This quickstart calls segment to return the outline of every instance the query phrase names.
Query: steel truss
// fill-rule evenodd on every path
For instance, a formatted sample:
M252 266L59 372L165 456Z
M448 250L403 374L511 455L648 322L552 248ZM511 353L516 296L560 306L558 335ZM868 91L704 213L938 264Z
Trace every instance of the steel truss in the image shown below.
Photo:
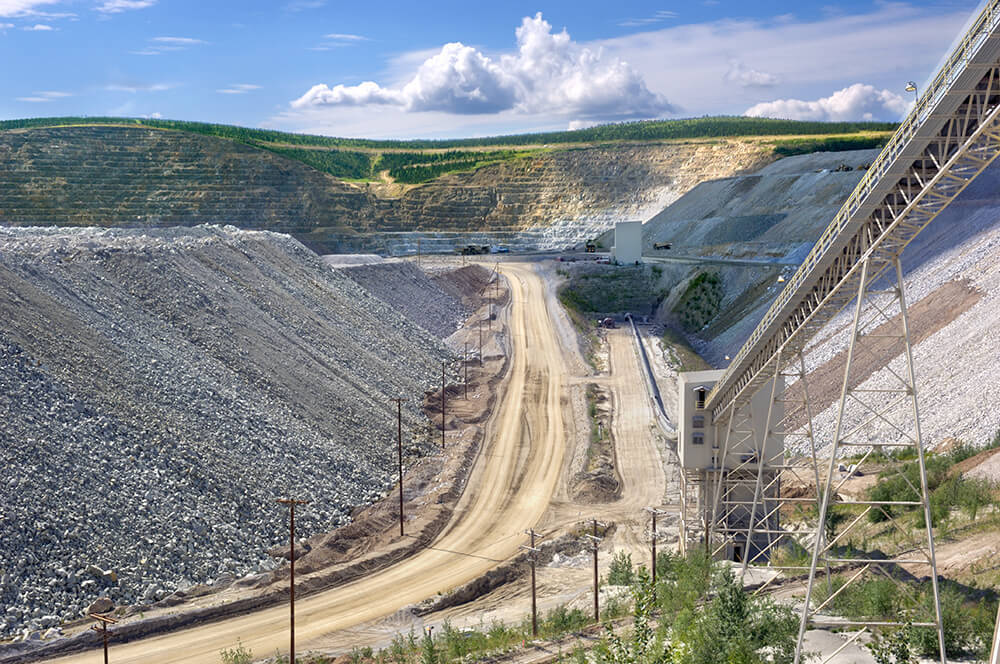
M707 525L704 521L704 515L705 485L703 473L699 470L687 469L681 469L679 536L679 547L681 555L687 555L691 545L698 540L707 529Z
M786 529L781 524L782 515L794 510L801 521L811 522L810 516L818 511L817 495L782 496L782 486L819 487L819 481L804 358L798 354L771 379L765 419L761 422L753 422L753 410L745 404L729 417L723 445L713 469L714 490L708 541L710 553L717 557L732 546L742 546L741 575L746 575L749 566L766 565L771 573L759 584L756 592L760 592L783 575L807 572L808 566L776 563L782 549L798 546L811 549L814 545L815 528ZM782 442L767 449L766 439L776 437ZM791 454L784 446L793 442Z
M811 514L819 511L818 492L811 495L782 495L782 485L796 487L815 487L817 492L820 485L804 356L800 353L781 371L773 382L767 413L766 429L769 435L778 436L783 442L776 451L764 458L756 477L753 505L746 538L750 542L763 533L765 544L744 557L741 574L746 575L749 565L766 565L773 573L759 585L756 592L760 592L776 580L784 576L804 573L809 567L776 561L783 549L801 548L811 550L816 544L817 527L809 525L792 530L781 525L780 516L793 511L799 523L811 524Z
M855 641L872 627L889 628L907 625L932 628L937 632L941 663L945 662L944 644L930 508L902 270L898 257L891 261L892 270L880 280L880 263L869 257L862 264L828 468L820 503L817 532L812 557L795 658L796 664L801 660L804 635L808 626L859 627L849 640ZM846 620L823 614L842 592L871 575L891 580L898 587L899 597L909 600L909 610L890 620L878 615ZM875 472L888 474L904 487L906 495L884 500L869 495L862 498L843 491L851 477ZM914 620L918 597L903 580L905 565L930 570L934 604L934 621ZM879 556L854 550L852 537L866 521L882 524L882 534L893 535L895 550ZM816 574L819 565L841 572L842 585L817 597ZM887 356L898 358L880 371L878 383L865 376L865 358L883 358ZM916 481L900 471L901 465L891 461L905 452L911 452L918 462L919 476ZM924 528L904 527L898 517L905 511L922 510ZM835 534L826 526L835 523L835 514L848 523ZM838 461L853 461L848 472L838 472ZM877 283L889 281L889 287L876 288Z

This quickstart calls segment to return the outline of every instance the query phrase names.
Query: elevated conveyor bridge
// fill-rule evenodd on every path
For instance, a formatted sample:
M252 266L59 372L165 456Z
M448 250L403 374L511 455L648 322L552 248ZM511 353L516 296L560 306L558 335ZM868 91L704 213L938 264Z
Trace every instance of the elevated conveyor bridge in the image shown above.
M724 423L735 406L745 402L772 377L779 354L790 362L820 328L855 298L864 260L870 259L867 278L871 282L881 275L914 237L942 210L1000 153L1000 38L997 33L1000 20L1000 2L988 2L921 97L770 308L706 400L715 423Z

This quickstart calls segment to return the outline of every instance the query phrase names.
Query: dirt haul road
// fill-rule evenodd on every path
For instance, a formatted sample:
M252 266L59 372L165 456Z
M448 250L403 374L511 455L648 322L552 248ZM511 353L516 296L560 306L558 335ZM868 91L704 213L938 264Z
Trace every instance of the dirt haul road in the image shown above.
M429 548L394 566L352 583L296 601L296 651L305 652L324 635L393 613L403 607L472 580L505 559L518 553L518 545L525 542L524 529L537 525L557 485L566 446L562 403L566 373L562 349L545 305L544 284L529 265L507 264L501 268L510 283L512 298L510 323L513 351L510 380L454 520ZM110 659L117 664L218 663L220 650L234 647L239 639L259 657L288 650L288 607L283 605L227 620L112 647ZM51 661L81 663L94 661L95 650Z

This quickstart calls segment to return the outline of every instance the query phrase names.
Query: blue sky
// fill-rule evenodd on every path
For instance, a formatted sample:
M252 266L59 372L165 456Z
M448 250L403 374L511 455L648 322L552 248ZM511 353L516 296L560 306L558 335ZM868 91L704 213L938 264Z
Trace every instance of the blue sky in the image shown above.
M144 116L226 123L345 136L392 137L452 137L566 128L619 120L723 114L748 114L813 119L898 119L912 99L903 89L907 80L924 81L935 68L978 1L838 2L695 0L688 2L432 2L347 3L335 0L287 0L269 3L171 0L0 0L0 119L62 115Z

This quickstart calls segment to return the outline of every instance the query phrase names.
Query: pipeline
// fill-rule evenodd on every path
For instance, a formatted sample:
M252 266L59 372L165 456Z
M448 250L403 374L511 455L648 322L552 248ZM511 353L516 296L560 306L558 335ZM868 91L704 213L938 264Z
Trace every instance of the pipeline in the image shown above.
M675 433L675 428L666 413L659 389L656 383L648 356L637 327L631 314L626 314L626 318L630 323L633 333L633 337L643 370L647 392L649 393L658 426L667 437L667 445L676 453L676 443L672 442L671 435Z

